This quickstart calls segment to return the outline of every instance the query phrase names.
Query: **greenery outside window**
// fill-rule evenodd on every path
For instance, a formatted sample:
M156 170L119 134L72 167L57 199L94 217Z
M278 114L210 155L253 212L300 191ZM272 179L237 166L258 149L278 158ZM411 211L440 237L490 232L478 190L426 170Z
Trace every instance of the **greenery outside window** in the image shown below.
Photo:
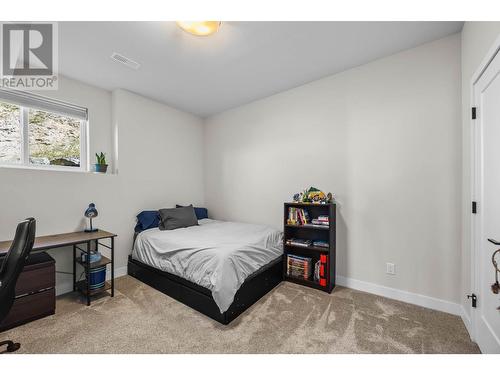
M14 92L0 89L0 165L47 169L77 170L88 171L87 148L87 109L33 94Z

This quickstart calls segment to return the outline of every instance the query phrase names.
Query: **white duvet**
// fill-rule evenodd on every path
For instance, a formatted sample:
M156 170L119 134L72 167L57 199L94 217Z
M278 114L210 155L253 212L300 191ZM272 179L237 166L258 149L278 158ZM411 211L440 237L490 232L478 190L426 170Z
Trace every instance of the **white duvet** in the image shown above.
M132 255L134 259L164 271L174 274L211 290L214 299L222 313L226 311L233 301L236 293L247 277L282 254L282 233L278 230L267 226L241 223L202 219L197 226L172 230L161 231L157 228L147 230L140 233L136 239Z

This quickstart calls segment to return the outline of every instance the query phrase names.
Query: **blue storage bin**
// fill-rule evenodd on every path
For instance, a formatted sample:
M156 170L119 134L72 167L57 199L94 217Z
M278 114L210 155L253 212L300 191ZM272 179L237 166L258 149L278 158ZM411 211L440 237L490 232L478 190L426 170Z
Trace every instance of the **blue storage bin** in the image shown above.
M89 286L91 290L99 289L100 288L104 287L106 278L106 266L101 266L103 267L92 269L91 268L89 277L90 281Z

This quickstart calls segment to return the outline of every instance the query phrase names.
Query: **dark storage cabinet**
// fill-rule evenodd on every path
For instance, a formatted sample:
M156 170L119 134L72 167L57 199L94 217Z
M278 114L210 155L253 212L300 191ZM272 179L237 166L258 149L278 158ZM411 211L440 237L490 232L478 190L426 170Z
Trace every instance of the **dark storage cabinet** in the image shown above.
M20 275L16 285L16 298L9 314L0 326L0 332L25 323L51 315L55 313L55 260L45 252L30 255L21 274ZM0 262L3 261L0 257Z

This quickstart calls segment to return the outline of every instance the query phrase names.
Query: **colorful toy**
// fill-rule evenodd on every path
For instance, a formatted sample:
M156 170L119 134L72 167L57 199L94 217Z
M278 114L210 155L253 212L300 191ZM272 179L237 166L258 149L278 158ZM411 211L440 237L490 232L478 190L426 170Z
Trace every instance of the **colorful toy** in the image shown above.
M306 202L320 204L333 203L333 196L331 192L327 195L322 191L314 187L310 187L309 189L304 189L304 191L299 193L294 194L293 199L294 202Z
M309 202L316 203L326 202L326 196L323 192L318 189L312 187L308 190L307 197Z
M327 203L333 203L334 199L332 194L330 191L327 195Z

